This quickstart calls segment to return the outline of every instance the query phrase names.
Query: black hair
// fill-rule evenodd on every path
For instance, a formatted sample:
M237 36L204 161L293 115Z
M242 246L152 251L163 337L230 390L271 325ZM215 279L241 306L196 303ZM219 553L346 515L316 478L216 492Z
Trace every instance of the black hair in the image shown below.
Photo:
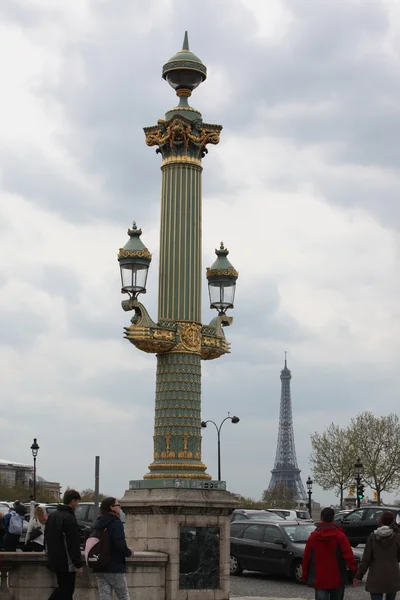
M102 500L100 507L100 513L104 515L108 514L113 506L114 506L116 502L116 498L114 497L106 497L106 498Z
M334 512L333 508L329 507L326 507L322 509L321 514L321 521L330 523L333 522L335 512L334 514Z
M63 500L63 504L65 505L69 505L72 501L77 500L81 500L81 497L79 492L75 490L71 489L69 489L64 493Z

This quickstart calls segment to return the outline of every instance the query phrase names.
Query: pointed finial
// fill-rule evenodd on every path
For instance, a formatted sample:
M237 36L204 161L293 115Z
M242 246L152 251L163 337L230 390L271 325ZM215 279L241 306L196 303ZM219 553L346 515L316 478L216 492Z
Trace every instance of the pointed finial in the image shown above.
M285 351L285 368L287 368L287 351Z
M182 49L182 51L189 51L188 33L189 32L185 31L184 39Z

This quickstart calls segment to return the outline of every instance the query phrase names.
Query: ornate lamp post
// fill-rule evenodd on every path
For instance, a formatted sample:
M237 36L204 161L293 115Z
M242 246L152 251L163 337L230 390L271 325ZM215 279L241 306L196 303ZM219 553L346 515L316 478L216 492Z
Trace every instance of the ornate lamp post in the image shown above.
M311 501L312 495L312 490L313 482L310 477L309 475L308 478L306 482L308 497L308 508L310 517L312 517L312 499Z
M228 416L221 422L219 426L212 420L202 421L201 426L202 428L206 428L208 423L212 423L215 427L217 431L217 438L218 442L217 444L218 466L218 481L221 481L221 458L220 437L221 429L223 425L229 419L231 423L235 424L239 423L240 419L236 416L231 417L228 412Z
M138 301L138 295L146 292L147 273L151 260L151 255L140 239L142 231L135 224L128 230L129 240L119 251L118 258L121 270L122 292L129 294L130 298L122 302L123 310L134 311L130 326L125 328L125 337L140 350L157 354L156 397L154 443L154 459L144 480L163 479L211 480L201 459L200 409L201 405L201 360L215 359L231 350L222 328L232 323L232 317L226 316L226 310L233 308L236 283L238 274L227 258L229 252L222 243L216 251L217 259L207 272L211 308L215 308L219 315L208 325L201 325L201 189L202 159L207 152L207 144L218 144L222 126L203 124L201 113L188 105L188 99L196 87L206 79L206 66L190 51L186 32L182 49L163 66L163 77L174 88L179 99L179 105L167 112L164 120L159 120L157 125L144 128L147 146L157 146L156 152L162 155L162 178L158 321L153 321L143 304ZM150 487L143 484L138 487Z
M200 59L190 51L186 32L182 49L163 66L162 76L176 92L179 101L156 125L144 128L146 143L161 155L161 212L157 319L153 320L137 297L146 291L146 281L151 255L140 239L141 231L135 224L128 230L129 240L119 251L118 258L121 270L122 292L130 296L122 302L123 309L134 313L124 337L139 349L157 356L153 461L143 479L130 481L129 488L121 502L127 515L127 532L137 550L156 550L169 552L167 600L176 599L183 587L187 600L195 596L199 589L222 589L224 598L229 596L229 515L236 503L232 495L225 491L225 482L212 481L201 458L201 361L215 359L231 351L222 328L232 323L232 317L225 314L228 309L233 308L235 287L238 273L227 259L228 251L223 244L216 251L217 259L207 271L211 308L217 309L217 316L204 326L201 317L202 265L202 204L201 193L202 159L207 152L207 144L219 144L221 125L204 123L200 112L189 105L188 100L195 88L206 79L207 69ZM204 576L204 564L191 565L192 573L186 573L180 549L197 542L207 536L207 545L216 545L207 581ZM193 581L194 573L203 573L199 581ZM215 527L210 526L210 515L214 517Z
M31 448L33 459L34 468L33 473L33 500L37 501L36 500L36 461L39 449L39 446L37 442L37 438L33 438L33 445L32 443Z
M357 496L357 508L360 508L361 498L360 489L361 481L361 477L363 466L361 462L360 457L358 457L356 463L354 464L356 484Z

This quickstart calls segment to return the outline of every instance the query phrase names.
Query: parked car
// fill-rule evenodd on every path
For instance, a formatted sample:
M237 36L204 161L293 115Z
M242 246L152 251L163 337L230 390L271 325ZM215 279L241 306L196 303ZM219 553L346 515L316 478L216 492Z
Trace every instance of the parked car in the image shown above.
M315 525L311 523L301 523L282 520L275 522L265 521L247 521L235 522L231 524L230 552L230 575L240 575L243 570L258 571L271 575L282 575L290 577L298 583L303 583L301 565L308 536L315 530ZM356 562L359 563L362 557L362 551L353 550ZM349 582L353 577L349 572Z
M376 506L366 506L351 511L335 522L341 527L346 534L352 546L356 548L358 544L365 544L370 533L377 529L379 516L384 512L389 511L393 513L397 524L400 523L400 507Z
M271 508L270 510L283 518L287 520L294 521L299 520L297 521L313 523L313 518L312 520L308 511L304 509L291 509Z
M95 518L95 507L94 502L80 502L75 512L75 516L77 520L80 532L81 546L84 546L87 538L92 531ZM125 515L121 509L120 513L120 517L123 523L125 523Z
M351 512L351 509L347 510L342 510L336 513L334 517L334 522L337 523L344 517L349 513Z
M284 520L284 518L277 515L273 511L269 510L247 509L235 509L232 513L230 518L231 522L241 520L241 521L250 519L255 520L259 519L276 521L280 520Z

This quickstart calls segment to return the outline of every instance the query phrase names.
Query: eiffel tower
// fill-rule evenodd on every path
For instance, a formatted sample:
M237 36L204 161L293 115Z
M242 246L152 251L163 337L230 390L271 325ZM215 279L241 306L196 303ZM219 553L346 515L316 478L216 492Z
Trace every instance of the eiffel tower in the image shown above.
M286 487L295 490L295 499L302 500L307 498L306 492L300 477L301 470L298 468L294 438L290 384L291 376L291 372L287 366L287 357L285 351L285 364L280 376L281 382L281 389L280 412L277 448L274 466L271 479L268 488L270 492L279 483L284 483Z

